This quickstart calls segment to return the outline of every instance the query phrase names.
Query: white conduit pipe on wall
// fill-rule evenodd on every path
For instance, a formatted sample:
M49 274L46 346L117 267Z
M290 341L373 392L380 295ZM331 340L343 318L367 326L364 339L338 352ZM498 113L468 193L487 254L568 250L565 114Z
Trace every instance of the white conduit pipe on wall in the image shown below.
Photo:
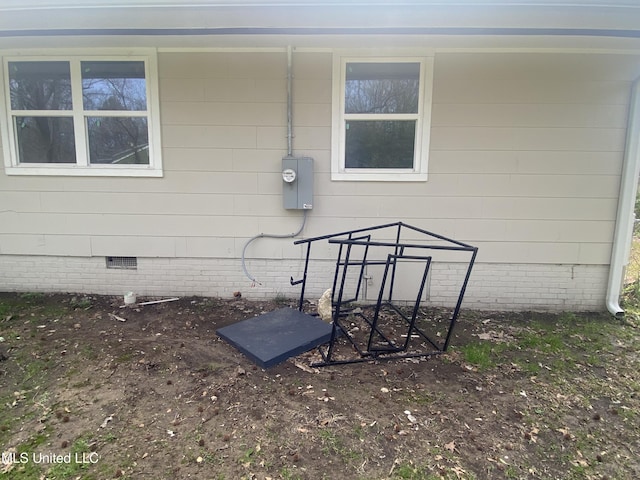
M308 210L303 210L303 216L302 223L297 231L289 234L269 234L261 233L249 239L245 244L242 251L241 260L242 269L246 277L256 284L260 284L256 278L250 274L246 266L246 251L249 245L254 241L261 238L271 238L280 239L293 238L299 235L304 229L306 222ZM292 47L288 45L287 50L287 146L288 156L292 156L292 140L293 136L292 121Z
M619 304L619 299L624 279L625 268L629 259L635 218L634 213L635 201L640 171L640 79L636 79L632 87L622 173L620 186L618 207L611 258L606 300L606 305L609 312L615 316L624 316L624 311Z
M283 239L296 237L298 235L303 231L306 222L307 214L308 210L303 210L303 220L301 225L298 231L290 234L267 234L261 233L253 237L246 242L243 248L242 253L242 268L245 275L248 278L254 283L261 285L261 283L254 277L250 274L246 267L246 251L249 245L254 241L260 238L268 238Z

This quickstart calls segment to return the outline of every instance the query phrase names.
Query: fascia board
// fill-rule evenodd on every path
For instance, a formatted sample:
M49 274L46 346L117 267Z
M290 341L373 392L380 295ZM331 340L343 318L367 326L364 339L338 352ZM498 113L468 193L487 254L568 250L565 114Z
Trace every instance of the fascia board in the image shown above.
M345 2L291 1L269 2L262 1L188 2L143 1L125 2L88 1L80 3L68 2L28 2L21 7L10 8L11 0L3 0L0 18L0 33L40 32L51 34L80 30L88 32L127 34L134 32L151 35L166 34L173 29L175 35L192 33L209 34L226 29L225 33L304 33L333 34L366 29L396 33L421 34L456 34L463 29L475 33L483 29L507 32L543 30L550 34L564 30L577 30L585 32L610 31L638 31L640 23L640 3L616 2L606 5L593 2L466 2L393 2L359 1Z

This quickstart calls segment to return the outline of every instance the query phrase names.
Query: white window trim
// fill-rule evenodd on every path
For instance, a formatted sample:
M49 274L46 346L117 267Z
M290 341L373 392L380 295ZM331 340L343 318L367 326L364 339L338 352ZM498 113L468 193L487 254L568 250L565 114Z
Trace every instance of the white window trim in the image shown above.
M6 175L46 175L69 176L111 176L134 177L162 177L161 132L158 81L157 54L155 50L144 50L130 51L72 51L67 54L63 50L45 53L35 52L1 52L2 72L0 76L0 130ZM118 165L90 164L88 158L86 137L80 147L76 149L77 155L76 164L35 164L18 163L18 158L10 104L8 73L8 62L13 61L51 61L54 60L70 61L73 75L73 61L85 60L98 61L121 60L144 61L147 90L147 110L145 115L147 119L149 132L149 165ZM78 92L72 91L74 102L73 112L83 110L78 104ZM76 136L76 143L83 136ZM137 116L138 112L127 112Z
M434 60L433 56L401 56L397 55L374 56L334 53L333 60L332 117L331 180L341 181L426 181L428 177L428 167ZM348 62L377 62L381 63L406 62L420 63L420 75L419 110L417 118L413 169L345 169L345 121L344 104L346 71L345 67Z

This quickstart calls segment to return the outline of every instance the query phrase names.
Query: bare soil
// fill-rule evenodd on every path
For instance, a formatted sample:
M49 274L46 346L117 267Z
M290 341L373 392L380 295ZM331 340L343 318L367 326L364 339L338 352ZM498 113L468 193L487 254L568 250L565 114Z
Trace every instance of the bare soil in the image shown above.
M463 311L448 353L433 357L310 368L318 353L308 352L264 371L216 335L217 328L282 307L284 302L254 302L241 299L183 298L178 301L122 309L122 297L0 294L0 449L3 453L0 478L165 479L396 479L627 479L640 478L640 371L638 359L639 331L631 321L618 321L605 314L562 315Z

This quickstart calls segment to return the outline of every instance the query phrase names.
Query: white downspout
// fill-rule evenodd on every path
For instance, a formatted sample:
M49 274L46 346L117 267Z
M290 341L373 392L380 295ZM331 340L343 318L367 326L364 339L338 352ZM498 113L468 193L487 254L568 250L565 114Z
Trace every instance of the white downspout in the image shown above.
M629 260L634 224L634 208L640 170L640 79L636 79L632 87L628 118L627 132L623 163L616 222L614 236L606 298L606 305L609 312L615 316L624 316L624 311L619 304L619 299L623 283L625 268Z

